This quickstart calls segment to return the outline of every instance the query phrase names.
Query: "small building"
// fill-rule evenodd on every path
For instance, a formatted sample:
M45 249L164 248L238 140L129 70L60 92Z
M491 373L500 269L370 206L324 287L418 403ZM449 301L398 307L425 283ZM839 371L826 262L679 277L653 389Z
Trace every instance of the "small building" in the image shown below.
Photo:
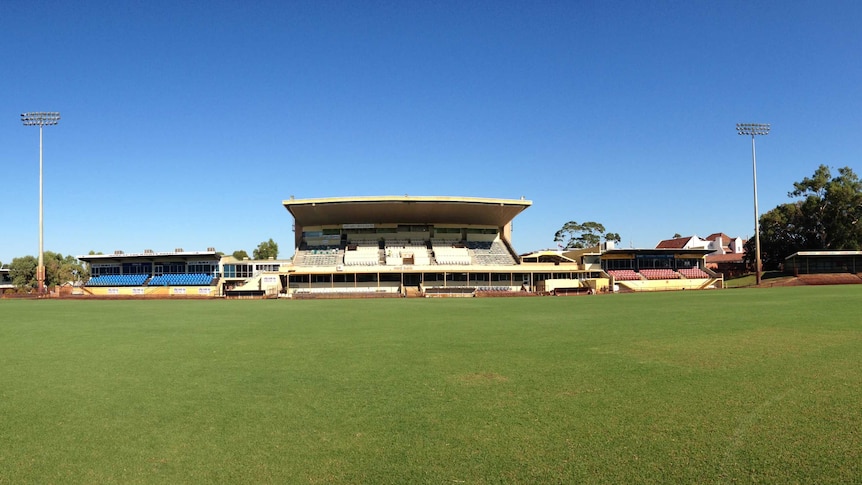
M0 268L0 294L9 291L14 291L16 287L12 284L12 280L10 274L10 270L7 268Z
M614 291L660 291L694 289L723 288L723 277L709 269L706 264L706 255L710 253L710 249L691 249L658 248L654 249L612 249L601 253L601 268L612 278Z
M658 249L709 249L711 254L743 254L745 241L738 237L732 238L723 233L713 233L705 238L701 238L696 235L674 238L660 241L656 247Z
M833 273L847 273L858 274L862 273L862 251L800 251L785 258L784 271L795 276L812 274Z

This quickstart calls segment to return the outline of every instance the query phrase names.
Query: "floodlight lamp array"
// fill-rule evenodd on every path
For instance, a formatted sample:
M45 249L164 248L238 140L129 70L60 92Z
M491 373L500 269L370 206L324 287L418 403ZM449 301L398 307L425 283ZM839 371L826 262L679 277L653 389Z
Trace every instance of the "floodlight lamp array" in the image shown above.
M765 135L769 134L770 128L770 124L752 123L739 123L735 125L739 135L748 135L752 136L757 135Z
M60 112L30 112L26 113L21 113L21 122L26 126L42 126L57 125L60 119Z

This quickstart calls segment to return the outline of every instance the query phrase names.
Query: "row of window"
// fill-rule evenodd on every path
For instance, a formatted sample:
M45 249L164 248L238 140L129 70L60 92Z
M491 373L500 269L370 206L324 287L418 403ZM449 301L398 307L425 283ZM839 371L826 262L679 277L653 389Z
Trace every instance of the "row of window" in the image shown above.
M223 268L225 278L249 278L260 272L277 272L280 268L280 264L265 263L267 264L225 264Z
M449 234L460 234L465 231L468 234L478 234L495 235L499 232L497 228L470 228L448 227L436 227L429 225L399 225L396 227L371 227L349 228L341 229L335 228L307 231L303 231L303 238L318 238L326 236L340 236L342 233L348 235L357 235L406 233L429 233L433 231L436 235Z
M416 284L420 282L433 283L440 283L444 281L453 283L464 282L505 282L514 284L529 283L531 279L530 273L408 273L404 273L403 278L405 284ZM289 276L291 284L326 283L402 283L402 274L398 273L366 273L348 274L336 273L334 274L293 274ZM601 277L599 272L567 272L563 273L538 273L532 274L532 282L537 282L549 279L578 279L583 280Z
M673 270L683 269L698 268L701 260L697 259L676 259L661 256L663 257L641 257L634 259L620 259L602 260L602 268L606 270L627 270L650 269L675 269Z

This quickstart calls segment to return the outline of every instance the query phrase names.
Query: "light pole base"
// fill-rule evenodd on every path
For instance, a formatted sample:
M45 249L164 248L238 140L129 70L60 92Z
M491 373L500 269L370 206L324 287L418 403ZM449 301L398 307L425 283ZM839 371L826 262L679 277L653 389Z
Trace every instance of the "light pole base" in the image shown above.
M37 268L36 273L38 293L42 294L46 293L45 280L45 266L40 264Z

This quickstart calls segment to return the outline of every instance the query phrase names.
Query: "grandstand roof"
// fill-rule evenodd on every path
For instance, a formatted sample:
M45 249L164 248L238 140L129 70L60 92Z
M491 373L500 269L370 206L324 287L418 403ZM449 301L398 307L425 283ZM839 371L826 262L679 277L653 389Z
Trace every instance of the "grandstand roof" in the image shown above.
M218 253L214 251L184 251L162 252L145 252L141 253L128 253L116 252L112 254L102 254L77 256L77 259L87 262L108 262L108 263L138 259L146 261L157 259L188 259L194 257L201 258L206 260L213 259L219 259L220 257Z
M701 254L706 255L714 251L710 249L694 248L687 249L679 248L657 248L653 249L645 248L631 248L627 249L621 248L604 251L603 255L624 255L629 254L634 255L641 254L639 255L684 254Z
M527 200L461 197L423 196L376 196L299 199L284 200L283 205L293 216L297 224L304 227L321 225L402 223L429 224L462 224L504 226L533 203Z
M561 263L575 263L577 261L563 254L561 251L553 250L540 250L520 255L520 259L530 261L534 260L538 262Z
M800 251L791 255L786 257L785 260L797 257L805 256L810 257L829 257L836 256L840 257L849 256L858 256L862 255L862 251L850 250L814 250L810 251Z

